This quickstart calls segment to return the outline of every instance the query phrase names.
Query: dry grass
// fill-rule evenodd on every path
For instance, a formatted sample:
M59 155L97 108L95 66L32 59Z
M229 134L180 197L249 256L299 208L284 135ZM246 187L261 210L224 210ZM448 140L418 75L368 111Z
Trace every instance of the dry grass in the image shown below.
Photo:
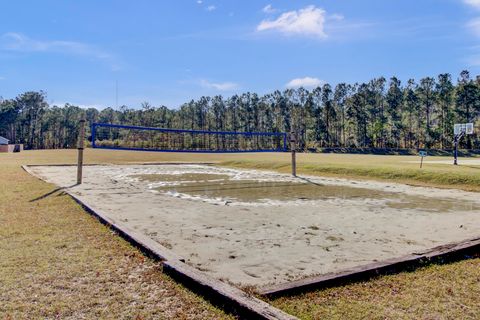
M474 259L441 266L434 265L412 272L406 272L396 275L381 277L377 279L365 282L313 292L293 297L280 298L270 302L275 306L303 319L480 319L480 259Z
M62 162L57 153L26 152L13 155L0 154L0 319L52 318L73 319L85 318L134 319L160 318L175 319L197 319L230 318L224 313L179 285L162 273L161 265L145 257L138 251L86 213L70 198L59 191L39 200L34 199L54 191L55 187L35 179L20 168L22 163Z
M31 317L53 317L57 312L63 317L146 317L190 317L194 314L206 318L224 316L203 301L184 290L160 273L157 266L88 216L67 197L57 194L36 202L27 201L52 190L52 186L37 181L19 170L19 164L75 163L76 152L72 150L27 152L13 155L0 155L2 179L0 183L0 197L7 200L0 203L0 290L0 312ZM274 305L290 313L306 319L480 319L480 258L439 266L433 265L414 272L382 277L370 281L314 292L296 297L282 298L272 301ZM299 154L299 173L397 181L417 185L427 185L480 191L480 167L427 164L421 171L414 162L419 157L319 154ZM290 171L288 154L209 154L203 155L86 150L86 163L138 163L168 161L177 162L216 162L224 165L254 168L265 168L286 172Z

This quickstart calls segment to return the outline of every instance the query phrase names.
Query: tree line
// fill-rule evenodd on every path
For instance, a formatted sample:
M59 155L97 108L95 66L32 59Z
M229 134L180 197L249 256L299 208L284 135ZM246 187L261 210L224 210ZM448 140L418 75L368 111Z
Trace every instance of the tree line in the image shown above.
M167 128L221 131L295 132L300 150L311 150L328 147L369 148L421 148L452 149L454 123L472 122L480 126L480 76L473 79L468 71L462 71L454 83L450 74L440 74L436 78L428 77L416 81L412 79L403 84L395 76L388 80L382 77L363 83L348 84L340 83L333 87L327 83L311 90L303 88L276 91L263 95L248 92L226 98L219 95L192 100L175 109L164 106L155 107L147 102L142 103L141 108L132 108L125 106L115 109L109 107L102 110L92 108L84 109L68 104L60 107L47 105L45 92L26 92L13 99L0 99L0 134L15 143L23 143L26 149L75 148L78 132L79 119L85 115L89 127L93 122ZM480 135L475 134L462 140L462 148L480 149Z

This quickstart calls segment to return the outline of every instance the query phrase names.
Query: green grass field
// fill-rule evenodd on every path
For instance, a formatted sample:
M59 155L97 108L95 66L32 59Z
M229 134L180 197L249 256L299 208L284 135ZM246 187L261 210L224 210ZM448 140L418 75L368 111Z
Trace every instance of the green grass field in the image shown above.
M58 191L42 199L36 199L55 190L55 186L39 181L22 170L21 164L53 164L76 163L76 150L46 150L42 151L27 151L17 154L0 154L0 284L0 318L69 318L228 318L224 314L162 274L160 266L147 258L88 215L67 196ZM414 272L382 277L365 282L309 293L301 296L277 299L270 302L281 309L305 319L362 319L367 318L390 319L433 319L480 318L480 258L440 266L433 265ZM362 179L373 179L475 191L480 191L480 166L454 166L446 164L425 164L423 169L418 169L418 157L333 154L298 154L298 173ZM187 154L86 150L85 163L139 163L169 161L174 162L215 162L221 165L249 168L266 169L289 172L289 154ZM432 157L427 160L452 160L448 158Z

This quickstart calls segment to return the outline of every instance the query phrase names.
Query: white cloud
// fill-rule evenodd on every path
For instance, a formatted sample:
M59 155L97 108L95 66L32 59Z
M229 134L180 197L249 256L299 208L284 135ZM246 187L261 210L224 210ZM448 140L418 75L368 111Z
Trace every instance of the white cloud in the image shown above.
M39 40L33 39L21 33L9 32L0 36L0 49L11 51L24 52L51 52L75 55L84 56L110 62L112 71L116 71L121 68L118 63L114 61L115 59L112 55L94 46L85 43L72 41L52 40Z
M320 8L313 6L308 6L297 11L296 10L283 13L275 20L263 20L257 27L257 31L263 31L272 30L280 32L287 35L292 35L296 34L313 36L321 38L326 38L327 36L324 29L325 29L326 11Z
M470 29L471 32L477 36L480 37L480 18L476 18L471 20L467 23L467 28Z
M201 0L197 0L197 2L196 0L197 4L201 4L204 2Z
M343 15L339 14L333 14L327 17L327 18L331 20L340 21L342 21L346 18Z
M4 49L15 51L32 52L59 52L93 56L104 59L111 57L109 54L84 43L69 41L60 41L56 40L50 41L44 41L32 39L22 34L11 32L10 33L6 33L1 37L4 39L3 44Z
M480 9L480 0L463 0L464 3L478 9Z
M206 10L209 11L213 11L217 8L215 7L217 6L211 5L207 7Z
M273 8L274 7L270 4L269 4L265 6L262 10L264 13L269 14L275 13L277 10Z
M208 81L208 80L203 79L201 80L200 81L200 85L205 88L214 89L221 91L230 91L235 89L239 87L238 84L237 84L233 82L225 82L217 83Z
M293 79L289 82L286 85L287 88L297 88L301 87L308 88L314 88L319 86L325 83L325 82L317 78L307 77L303 77L305 78L297 78Z

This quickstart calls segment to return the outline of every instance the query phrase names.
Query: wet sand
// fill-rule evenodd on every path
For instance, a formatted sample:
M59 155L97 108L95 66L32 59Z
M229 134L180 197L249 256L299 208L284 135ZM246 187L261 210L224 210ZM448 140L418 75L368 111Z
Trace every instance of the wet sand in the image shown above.
M196 165L128 165L122 166L88 166L84 168L84 184L75 187L76 167L31 167L32 171L48 181L63 187L67 187L83 201L125 227L142 232L185 258L188 263L213 276L240 285L262 285L285 282L413 253L419 253L435 246L480 236L480 198L478 194L461 191L407 186L400 184L315 177L296 178L271 172L233 169Z

